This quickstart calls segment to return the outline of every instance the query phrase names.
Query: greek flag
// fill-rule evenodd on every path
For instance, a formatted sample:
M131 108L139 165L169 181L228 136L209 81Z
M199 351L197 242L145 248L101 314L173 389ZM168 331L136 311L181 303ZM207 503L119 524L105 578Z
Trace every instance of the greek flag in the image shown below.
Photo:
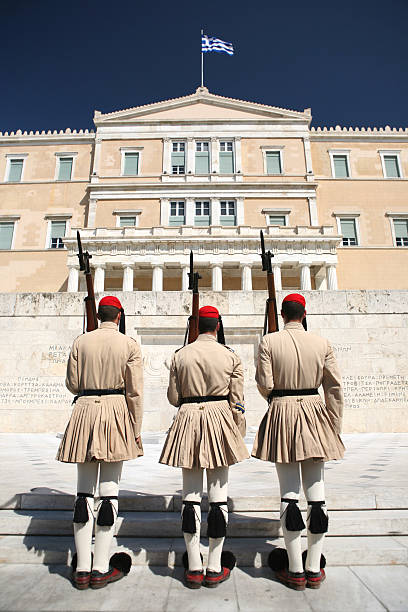
M224 52L230 55L234 55L234 51L232 43L226 42L214 37L209 36L205 35L202 35L202 52Z

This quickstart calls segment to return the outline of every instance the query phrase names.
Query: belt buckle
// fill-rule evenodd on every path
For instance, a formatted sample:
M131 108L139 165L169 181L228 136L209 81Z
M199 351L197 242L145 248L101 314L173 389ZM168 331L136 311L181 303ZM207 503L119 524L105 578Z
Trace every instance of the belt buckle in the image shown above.
M202 403L199 407L199 410L202 410L200 411L204 410L204 406Z

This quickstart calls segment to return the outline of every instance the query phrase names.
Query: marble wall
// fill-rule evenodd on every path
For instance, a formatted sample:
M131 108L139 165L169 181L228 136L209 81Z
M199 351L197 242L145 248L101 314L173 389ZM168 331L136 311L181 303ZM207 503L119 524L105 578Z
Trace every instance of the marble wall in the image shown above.
M344 432L407 432L408 412L408 291L309 291L304 293L307 303L309 330L327 337L334 347L343 375L346 400ZM62 432L70 413L72 397L64 386L65 366L72 340L83 331L83 294L53 293L29 293L25 294L0 294L1 353L0 370L0 432ZM136 292L117 294L125 309L128 334L136 338L141 344L145 369L145 406L144 431L167 430L175 412L166 399L169 362L173 351L182 345L192 295L187 292ZM266 293L261 291L201 292L200 305L212 304L219 308L223 316L227 342L241 357L245 367L247 416L250 429L257 426L267 406L258 393L254 381L257 346L261 337ZM278 292L279 305L286 292Z

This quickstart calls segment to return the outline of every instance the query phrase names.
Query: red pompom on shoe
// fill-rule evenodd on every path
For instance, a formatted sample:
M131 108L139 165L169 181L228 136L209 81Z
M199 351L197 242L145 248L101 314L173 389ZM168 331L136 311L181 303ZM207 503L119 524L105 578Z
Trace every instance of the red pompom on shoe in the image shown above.
M309 588L315 589L319 589L321 585L321 584L325 579L326 578L325 571L326 570L322 569L318 572L313 572L307 571L305 572L306 578L306 586Z
M306 586L306 580L304 572L294 573L285 568L275 572L275 574L278 581L284 584L288 587L295 590L301 591L305 590Z
M184 574L186 586L191 589L198 589L202 586L204 579L204 574L202 570L190 571L186 569Z

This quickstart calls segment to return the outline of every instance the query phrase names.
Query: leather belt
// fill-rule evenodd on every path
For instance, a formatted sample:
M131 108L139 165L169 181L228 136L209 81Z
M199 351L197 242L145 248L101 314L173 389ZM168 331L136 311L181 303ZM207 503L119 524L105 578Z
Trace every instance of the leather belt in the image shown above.
M229 399L229 395L223 396L212 396L208 395L210 396L195 396L183 398L180 401L180 405L187 403L200 403L207 402L224 401Z
M79 392L74 398L73 403L75 403L78 398L85 396L120 395L125 395L125 389L87 389Z
M281 389L273 389L268 396L268 403L275 397L295 396L306 395L318 395L318 389L293 389L289 390Z

